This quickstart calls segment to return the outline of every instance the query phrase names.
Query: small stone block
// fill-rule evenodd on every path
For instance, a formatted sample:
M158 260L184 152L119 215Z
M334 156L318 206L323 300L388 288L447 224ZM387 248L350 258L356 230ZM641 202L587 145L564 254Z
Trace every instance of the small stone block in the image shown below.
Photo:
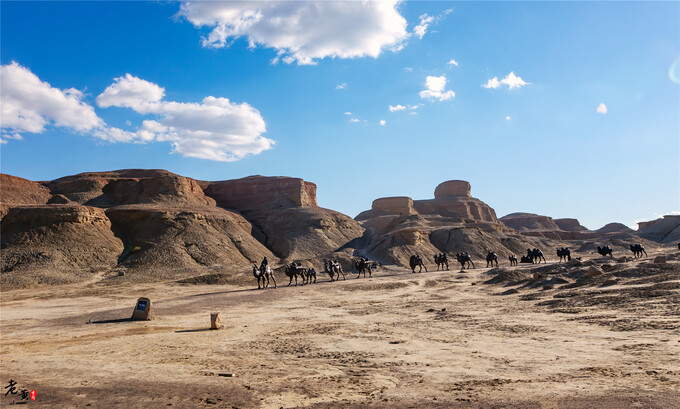
M222 328L222 318L220 312L210 313L211 323L211 329L214 330L218 330Z

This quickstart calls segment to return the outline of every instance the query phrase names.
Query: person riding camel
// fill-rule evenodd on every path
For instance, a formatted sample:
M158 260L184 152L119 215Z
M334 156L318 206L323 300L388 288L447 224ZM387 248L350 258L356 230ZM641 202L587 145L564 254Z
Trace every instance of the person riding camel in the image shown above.
M264 271L268 265L268 260L266 256L265 256L262 261L260 265L260 271Z

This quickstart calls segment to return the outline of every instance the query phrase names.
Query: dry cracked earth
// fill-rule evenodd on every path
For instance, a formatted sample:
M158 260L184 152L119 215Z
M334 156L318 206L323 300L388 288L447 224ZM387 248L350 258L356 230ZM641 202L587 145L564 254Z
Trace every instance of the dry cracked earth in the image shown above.
M37 399L26 406L58 408L185 408L347 408L358 407L383 408L680 408L680 264L676 250L667 263L652 263L653 255L639 262L596 259L578 267L556 264L467 270L433 271L416 274L400 269L379 270L368 280L349 273L346 281L331 283L322 273L317 284L287 288L279 276L279 289L255 290L252 286L191 284L168 282L131 287L105 286L94 277L89 283L2 293L0 322L1 338L0 359L3 388L12 378L20 389L37 390ZM157 317L151 321L127 321L139 296L151 297ZM225 328L217 331L209 330L210 312L221 311ZM19 395L3 394L0 398L3 407L20 401ZM588 263L605 273L588 277Z

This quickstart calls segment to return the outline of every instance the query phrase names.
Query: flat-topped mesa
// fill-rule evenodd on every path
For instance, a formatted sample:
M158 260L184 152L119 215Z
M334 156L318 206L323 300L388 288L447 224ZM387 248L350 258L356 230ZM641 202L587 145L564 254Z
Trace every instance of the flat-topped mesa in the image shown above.
M521 231L556 231L561 230L555 221L552 217L529 213L523 213L520 212L509 214L500 218L500 221L508 227Z
M372 203L372 210L375 215L402 215L417 214L413 206L413 201L410 197L402 196L397 197L389 197L376 199Z
M214 201L205 196L198 182L193 179L177 175L164 170L126 169L115 171L82 173L77 175L69 176L45 183L53 195L53 202L62 202L66 200L95 207L110 207L131 204L155 204L167 206L214 206Z
M300 207L317 207L316 192L316 185L299 178L280 177L250 176L241 179L211 182L205 181L200 182L206 195L216 200L219 206L244 212L254 211L264 209L280 209Z
M435 198L428 200L420 200L414 201L414 208L418 213L426 215L437 215L447 217L459 217L464 219L485 222L497 223L498 220L494 210L485 203L478 199L471 196L471 186L469 182L460 180L452 180L441 183L437 186L434 193Z

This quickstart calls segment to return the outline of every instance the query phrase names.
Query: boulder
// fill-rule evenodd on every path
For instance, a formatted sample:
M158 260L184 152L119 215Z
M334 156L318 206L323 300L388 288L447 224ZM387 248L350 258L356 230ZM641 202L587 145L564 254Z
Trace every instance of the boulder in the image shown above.
M213 330L218 330L222 328L222 318L220 313L218 312L210 313L211 325L210 329Z
M589 277L593 277L598 276L603 274L603 271L599 268L594 266L590 266L587 271L587 276Z
M662 255L661 255L654 257L653 263L660 264L664 264L668 261L667 260L666 256Z

